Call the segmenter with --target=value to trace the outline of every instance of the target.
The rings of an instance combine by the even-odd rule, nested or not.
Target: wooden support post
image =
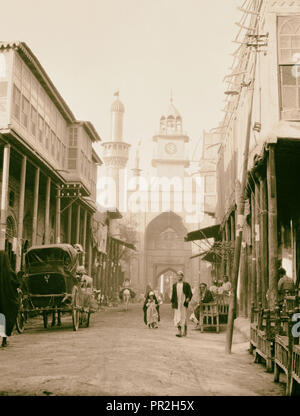
[[[93,254],[93,250],[91,240],[91,238],[89,238],[89,243],[88,248],[89,246],[88,253],[88,273],[90,277],[92,273],[92,272]]]
[[[247,295],[247,262],[246,249],[246,245],[243,241],[242,243],[241,254],[241,260],[240,281],[240,289],[239,310],[239,316],[243,316],[244,317],[246,313],[245,304],[245,299]]]
[[[70,205],[68,209],[68,227],[67,240],[69,244],[72,244],[72,205]]]
[[[20,182],[20,189],[19,204],[18,221],[18,225],[17,236],[18,244],[16,256],[16,272],[20,271],[22,256],[23,234],[24,207],[25,193],[26,175],[27,157],[23,155],[21,167]]]
[[[274,309],[277,301],[277,296],[278,291],[277,287],[278,281],[278,246],[277,223],[277,192],[276,179],[275,156],[275,152],[274,145],[269,145],[269,151],[267,163],[267,178],[268,200],[268,241],[269,263],[269,305],[270,309]]]
[[[262,293],[262,302],[264,308],[267,304],[266,294],[268,289],[269,284],[268,279],[268,214],[267,187],[267,183],[266,178],[260,178],[260,205],[261,211],[260,220],[261,240],[260,238],[261,266],[261,271]]]
[[[251,312],[251,304],[252,284],[252,251],[251,246],[247,245],[247,264],[248,280],[248,284],[247,303],[247,309],[248,313],[247,316],[250,316]]]
[[[255,306],[257,305],[256,290],[256,260],[255,239],[255,198],[253,193],[251,193],[251,256],[252,254],[251,263],[251,303],[254,302]]]
[[[255,246],[256,268],[256,294],[257,302],[260,303],[262,302],[262,294],[261,273],[261,259],[260,254],[261,256],[260,231],[260,189],[259,185],[256,181],[255,184]]]
[[[86,245],[87,235],[87,209],[84,209],[83,224],[83,251],[84,249],[83,257],[83,264],[85,264],[85,257],[86,249],[87,243]]]
[[[220,275],[221,273],[220,278],[223,280],[225,272],[225,252],[224,248],[225,236],[225,230],[223,229],[221,233],[222,235],[221,244],[222,242],[221,253],[221,258]]]
[[[50,240],[50,226],[49,222],[50,218],[50,206],[51,186],[51,178],[49,177],[47,177],[46,191],[45,204],[45,224],[44,237],[44,244],[49,244]]]
[[[112,249],[111,251],[112,244],[112,240],[110,237],[108,247],[108,253],[107,276],[107,281],[106,279],[107,287],[107,294],[110,298],[111,292],[111,278],[112,260]]]
[[[40,172],[40,168],[36,168],[35,173],[34,192],[33,214],[32,227],[32,246],[36,245],[37,234],[38,216],[38,212],[39,192],[39,186]]]
[[[60,238],[61,230],[61,201],[60,192],[60,188],[58,185],[56,192],[56,219],[55,223],[56,225],[55,234],[56,238],[56,242],[58,245],[61,241],[61,236]]]
[[[77,206],[77,211],[76,228],[76,243],[79,244],[80,242],[80,214],[81,208],[79,203]]]
[[[1,195],[1,201],[0,224],[0,250],[5,250],[6,230],[7,209],[8,199],[8,192],[9,176],[10,154],[10,144],[5,144],[3,151],[3,165],[2,172]]]
[[[235,210],[232,215],[230,217],[230,231],[231,241],[234,241],[235,239],[235,212]]]
[[[225,225],[225,233],[226,245],[225,252],[226,258],[225,269],[225,273],[229,278],[230,282],[231,280],[231,263],[230,258],[229,243],[231,239],[230,236],[230,227],[229,225],[230,217],[229,217],[226,222]]]

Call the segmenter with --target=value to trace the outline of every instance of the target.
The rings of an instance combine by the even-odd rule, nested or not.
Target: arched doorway
[[[171,269],[168,269],[163,272],[158,276],[157,277],[157,286],[159,287],[159,291],[162,296],[164,302],[168,303],[171,299],[172,295],[172,288],[173,284],[177,281],[177,272]]]
[[[186,280],[191,282],[190,262],[190,258],[192,254],[191,243],[185,242],[184,238],[187,234],[187,230],[180,216],[171,211],[162,213],[156,217],[148,224],[145,235],[145,254],[146,282],[150,282],[155,290],[160,290],[160,285],[165,284],[176,272],[180,270],[184,271]],[[167,277],[160,278],[165,274],[167,272]]]

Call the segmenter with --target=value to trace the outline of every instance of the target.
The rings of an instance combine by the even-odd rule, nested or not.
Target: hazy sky
[[[222,81],[232,63],[231,53],[237,46],[232,41],[237,31],[235,23],[241,17],[236,7],[241,4],[242,0],[0,0],[1,8],[0,39],[5,40],[21,40],[28,44],[77,118],[92,121],[103,140],[109,138],[110,108],[115,90],[120,89],[120,97],[126,108],[124,132],[124,138],[133,145],[141,139],[145,147],[159,127],[159,118],[167,106],[171,88],[173,92],[175,105],[183,117],[183,127],[195,144],[204,131],[217,126],[223,116],[224,85]]]

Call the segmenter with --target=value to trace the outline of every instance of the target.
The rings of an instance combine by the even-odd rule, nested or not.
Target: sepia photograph
[[[300,397],[300,0],[0,0],[0,407],[9,397],[98,398],[102,411],[138,414],[165,411],[200,412],[203,397]]]

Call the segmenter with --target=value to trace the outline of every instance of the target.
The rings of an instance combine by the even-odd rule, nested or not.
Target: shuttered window
[[[31,133],[34,137],[36,136],[37,124],[37,113],[36,109],[32,106],[31,107],[31,128],[30,126]]]
[[[28,126],[28,122],[29,114],[30,104],[27,98],[23,96],[22,97],[22,107],[21,118],[21,122],[23,125],[23,126],[27,128]]]
[[[44,120],[40,114],[38,117],[38,139],[40,143],[43,143],[44,137]]]
[[[20,104],[21,98],[21,93],[19,89],[14,85],[13,90],[13,113],[14,117],[18,120],[20,119],[20,108],[21,102]]]
[[[300,16],[287,16],[278,18],[278,49],[279,69],[280,91],[280,102],[281,118],[288,120],[300,120]]]

